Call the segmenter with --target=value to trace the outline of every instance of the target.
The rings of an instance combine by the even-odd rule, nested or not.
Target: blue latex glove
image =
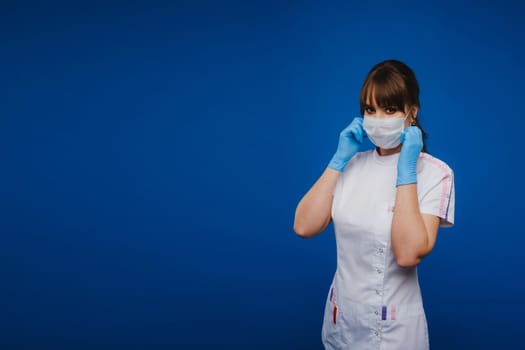
[[[357,152],[363,140],[363,117],[356,117],[340,134],[338,146],[336,153],[333,156],[328,165],[331,168],[338,171],[343,171],[348,162]]]
[[[402,185],[417,183],[417,161],[423,146],[422,132],[418,127],[410,126],[404,130],[401,136],[402,147],[398,161],[397,172],[397,178],[396,187]]]

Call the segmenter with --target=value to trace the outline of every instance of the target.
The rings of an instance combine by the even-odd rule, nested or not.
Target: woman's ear
[[[415,125],[416,123],[417,116],[419,108],[417,107],[419,106],[412,106],[410,107],[409,108],[409,112],[408,114],[411,125]]]

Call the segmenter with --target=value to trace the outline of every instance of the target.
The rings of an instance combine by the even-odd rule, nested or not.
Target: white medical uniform
[[[327,296],[322,331],[322,341],[326,349],[385,350],[422,350],[429,349],[427,322],[423,306],[416,268],[403,268],[396,263],[391,246],[391,226],[395,202],[398,154],[381,156],[374,150],[358,153],[353,157],[339,177],[334,193],[332,213],[337,246],[337,268]],[[453,172],[445,163],[422,151],[417,162],[417,188],[421,213],[430,214],[441,218],[440,227],[453,226],[455,198]]]

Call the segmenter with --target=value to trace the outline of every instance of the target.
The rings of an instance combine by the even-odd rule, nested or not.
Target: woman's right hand
[[[333,193],[341,173],[348,162],[357,152],[363,140],[364,133],[362,125],[363,121],[362,117],[356,117],[340,134],[338,147],[328,166],[321,176],[300,201],[296,209],[294,224],[294,231],[301,237],[306,238],[314,236],[324,230],[331,221],[331,211],[334,197]]]
[[[330,161],[328,166],[333,169],[342,172],[348,162],[358,151],[363,140],[363,117],[355,117],[352,121],[340,134],[338,147],[336,152]]]

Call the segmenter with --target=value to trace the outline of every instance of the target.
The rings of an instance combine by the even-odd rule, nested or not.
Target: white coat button
[[[380,295],[382,293],[378,290],[375,291],[377,295]]]
[[[383,272],[382,271],[381,269],[377,269],[377,271],[379,274]]]
[[[379,313],[376,309],[374,312],[377,316]]]
[[[378,251],[378,252],[382,254],[383,252],[383,248],[379,248]]]
[[[379,332],[377,331],[376,331],[373,333],[377,336],[379,336]]]

